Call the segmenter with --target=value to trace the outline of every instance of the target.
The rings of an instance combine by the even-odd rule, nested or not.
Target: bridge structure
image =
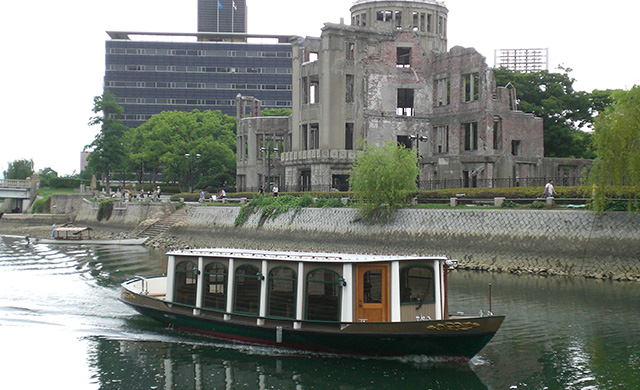
[[[7,203],[9,203],[9,209],[14,212],[21,212],[32,204],[38,194],[39,190],[40,178],[36,172],[32,177],[25,180],[0,179],[0,198],[5,200],[3,209],[7,209]]]

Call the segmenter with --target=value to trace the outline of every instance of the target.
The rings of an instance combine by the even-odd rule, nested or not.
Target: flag
[[[237,11],[238,9],[236,4],[235,1],[232,0],[232,5],[234,10]]]
[[[222,9],[223,7],[223,6],[219,0],[218,1],[218,9]]]

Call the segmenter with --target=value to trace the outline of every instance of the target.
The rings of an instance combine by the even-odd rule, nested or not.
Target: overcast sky
[[[36,171],[49,166],[63,176],[79,171],[81,149],[93,140],[100,128],[87,126],[87,122],[92,115],[93,97],[102,94],[106,31],[111,30],[167,32],[197,32],[197,0],[112,0],[106,1],[84,0],[5,0],[0,7],[0,45],[2,52],[0,63],[0,177],[10,162],[22,158],[33,159]],[[595,1],[591,0],[550,0],[528,1],[504,0],[449,0],[444,2],[449,10],[448,35],[450,48],[457,45],[475,48],[486,57],[489,65],[494,66],[494,49],[535,48],[548,48],[550,71],[560,65],[572,68],[577,90],[628,88],[640,83],[638,37],[639,2],[626,0]],[[316,36],[325,22],[338,23],[342,16],[349,25],[352,0],[248,0],[248,32]]]

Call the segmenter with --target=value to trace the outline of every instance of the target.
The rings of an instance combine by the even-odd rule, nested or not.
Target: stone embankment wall
[[[167,232],[165,239],[193,247],[216,246],[345,252],[443,254],[459,260],[461,268],[508,272],[529,272],[541,274],[570,275],[627,280],[640,280],[640,217],[637,213],[615,212],[598,216],[591,212],[562,210],[399,210],[392,221],[385,224],[369,224],[357,221],[357,211],[352,209],[320,209],[310,208],[288,212],[259,226],[259,214],[252,215],[242,227],[233,227],[240,207],[209,206],[187,205],[187,219]],[[119,227],[132,230],[140,223],[162,218],[175,210],[175,206],[167,203],[127,203],[115,210],[109,221],[98,223],[107,227]],[[56,207],[73,213],[76,223],[97,224],[97,205],[83,201],[72,207]]]

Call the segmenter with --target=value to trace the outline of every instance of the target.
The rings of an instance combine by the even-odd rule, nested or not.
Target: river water
[[[169,329],[145,318],[118,301],[120,283],[136,275],[155,275],[163,272],[160,253],[140,247],[26,245],[24,238],[0,236],[0,389],[341,389],[640,389],[640,284],[554,277],[550,278],[456,271],[450,277],[450,310],[476,313],[489,308],[489,283],[492,287],[492,311],[508,316],[500,331],[488,346],[469,363],[440,362],[418,357],[404,359],[360,358],[279,351],[269,348],[234,345]]]

